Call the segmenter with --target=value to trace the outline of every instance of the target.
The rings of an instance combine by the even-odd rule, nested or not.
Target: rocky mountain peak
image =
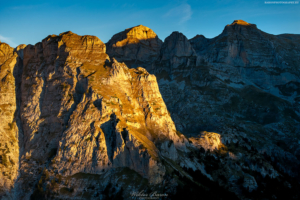
[[[132,67],[137,67],[139,63],[146,63],[153,62],[158,57],[162,42],[158,37],[154,31],[147,27],[142,25],[141,25],[126,29],[119,33],[114,35],[106,44],[107,48],[107,52],[109,56],[114,57],[119,61],[124,61],[128,65]]]
[[[162,47],[161,53],[162,59],[163,60],[170,59],[170,57],[175,56],[179,57],[186,56],[191,56],[195,55],[195,53],[189,41],[186,37],[186,36],[181,33],[177,31],[174,31],[171,35],[166,38]]]
[[[223,32],[221,33],[224,34],[228,34],[226,33],[232,34],[234,32],[241,32],[242,34],[249,31],[254,31],[258,30],[256,24],[252,24],[242,20],[234,20],[233,23],[226,25]]]
[[[141,40],[145,40],[158,37],[157,36],[155,32],[154,34],[154,31],[147,27],[142,25],[139,25],[134,27],[126,29],[125,31],[127,38],[135,38]]]

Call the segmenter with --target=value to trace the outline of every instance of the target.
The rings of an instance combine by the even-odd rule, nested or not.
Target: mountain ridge
[[[119,195],[126,199],[131,199],[130,193],[134,190],[146,190],[176,195],[184,190],[194,195],[216,195],[215,188],[220,192],[216,199],[229,195],[231,198],[248,199],[262,194],[262,198],[269,198],[273,195],[281,199],[281,191],[289,192],[290,198],[297,198],[297,188],[299,184],[300,132],[300,89],[298,64],[299,46],[297,37],[289,35],[274,36],[261,31],[253,25],[243,21],[234,21],[217,37],[210,39],[200,36],[189,39],[180,32],[175,31],[162,42],[150,28],[140,25],[116,34],[106,45],[96,36],[80,36],[69,31],[56,35],[50,35],[35,45],[21,45],[14,49],[0,42],[0,84],[1,126],[1,170],[0,195],[5,198],[16,199],[71,199],[75,197],[96,199],[115,198]],[[279,187],[278,191],[268,192],[273,187]],[[127,182],[130,177],[135,177],[136,181]],[[191,186],[187,188],[180,186],[185,183]]]

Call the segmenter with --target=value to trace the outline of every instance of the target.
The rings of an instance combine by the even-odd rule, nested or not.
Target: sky
[[[150,28],[163,40],[174,31],[182,32],[189,39],[199,34],[201,34],[208,38],[212,38],[220,34],[226,25],[231,23],[237,19],[241,19],[249,23],[256,24],[258,28],[265,32],[277,35],[284,33],[300,34],[300,1],[289,1],[289,4],[272,1],[267,1],[271,3],[261,0],[198,0],[189,1],[169,0],[100,0],[96,1],[88,0],[56,0],[48,1],[38,0],[34,1],[28,0],[24,1],[14,0],[0,0],[0,40],[9,44],[10,46],[15,47],[20,44],[35,44],[51,34],[59,34],[66,31],[71,31],[80,35],[95,35],[106,43],[113,35],[126,29],[141,24]]]

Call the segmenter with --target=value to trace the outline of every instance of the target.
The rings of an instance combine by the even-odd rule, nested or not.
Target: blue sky
[[[300,2],[297,4],[265,4],[265,1],[259,0],[195,0],[191,1],[167,0],[141,0],[137,1],[129,0],[105,0],[92,1],[90,0],[60,0],[44,1],[40,0],[34,1],[23,1],[12,0],[8,1],[0,0],[0,40],[9,44],[14,47],[20,44],[34,44],[51,34],[58,34],[69,30],[80,35],[94,35],[100,38],[103,42],[107,42],[113,35],[127,28],[142,24],[152,29],[163,40],[174,31],[179,31],[186,35],[189,39],[198,34],[202,34],[206,37],[211,38],[220,34],[226,25],[231,23],[236,19],[242,19],[250,23],[257,24],[258,28],[266,32],[273,34],[289,33],[300,34]]]

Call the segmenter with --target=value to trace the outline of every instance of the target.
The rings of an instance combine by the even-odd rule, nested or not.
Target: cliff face
[[[144,68],[128,69],[126,65],[108,57],[105,44],[95,36],[79,36],[71,32],[66,32],[57,36],[53,34],[34,46],[28,45],[20,57],[9,45],[3,44],[5,62],[1,66],[2,86],[1,84],[2,100],[1,109],[3,122],[1,140],[5,147],[2,156],[3,171],[5,176],[2,180],[2,190],[9,192],[10,187],[15,187],[13,198],[22,198],[29,199],[34,193],[37,183],[39,188],[47,188],[47,178],[41,175],[47,173],[48,178],[58,176],[69,177],[78,173],[101,174],[111,173],[112,169],[128,167],[143,177],[148,179],[150,184],[158,184],[162,182],[166,170],[161,160],[161,155],[173,160],[177,159],[177,149],[186,150],[185,145],[187,141],[184,137],[177,135],[175,126],[169,114],[159,91],[155,76],[150,74]],[[11,74],[18,64],[18,58],[22,65],[22,71],[15,75]],[[20,131],[16,123],[16,118],[21,122]],[[18,138],[23,139],[18,147]],[[15,89],[18,85],[20,92]],[[15,184],[17,176],[20,176]]]

